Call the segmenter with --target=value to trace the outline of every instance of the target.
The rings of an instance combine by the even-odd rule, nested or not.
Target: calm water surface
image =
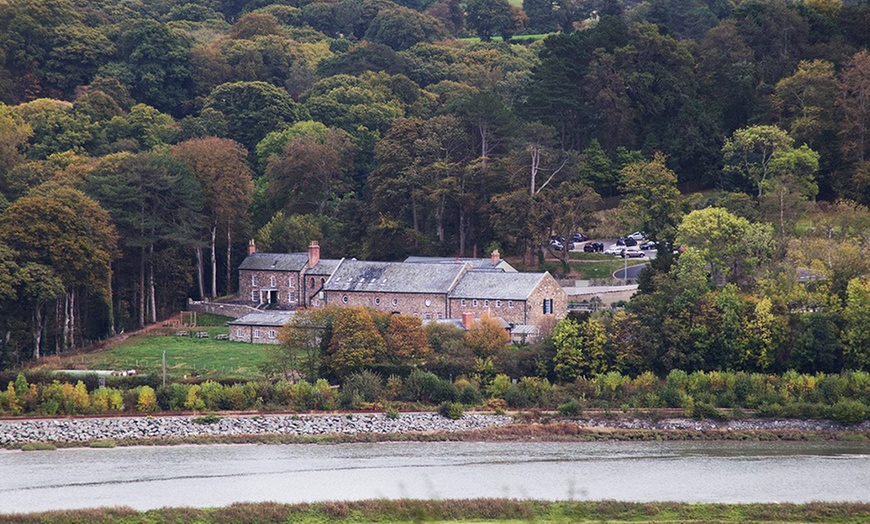
[[[141,510],[170,506],[221,506],[244,501],[298,502],[379,498],[439,498],[500,497],[544,499],[613,499],[631,501],[752,502],[870,501],[870,443],[793,443],[681,442],[647,443],[607,442],[601,443],[395,443],[324,445],[216,445],[95,449],[71,449],[48,452],[0,451],[0,513],[24,512],[106,506],[128,506]]]

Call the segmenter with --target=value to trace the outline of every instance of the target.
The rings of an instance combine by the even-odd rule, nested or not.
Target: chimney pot
[[[249,240],[248,251],[248,255],[252,255],[256,253],[258,251],[257,250],[254,239]]]

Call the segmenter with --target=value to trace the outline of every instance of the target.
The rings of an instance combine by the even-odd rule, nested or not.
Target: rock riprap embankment
[[[171,439],[236,435],[263,435],[274,434],[308,436],[332,434],[433,432],[456,432],[509,424],[513,421],[509,416],[466,414],[459,420],[451,420],[434,413],[401,413],[398,418],[390,418],[381,414],[326,415],[299,415],[225,416],[212,423],[198,423],[195,417],[181,416],[10,420],[0,421],[0,446],[33,443],[87,442],[97,440],[157,439]]]

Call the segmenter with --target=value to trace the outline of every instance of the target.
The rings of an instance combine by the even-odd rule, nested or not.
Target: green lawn
[[[611,278],[614,271],[624,267],[624,265],[631,266],[648,263],[649,259],[643,258],[628,259],[626,263],[622,258],[596,253],[571,252],[570,257],[570,265],[572,275],[579,279],[604,279]],[[562,267],[560,262],[549,259],[541,269],[558,274],[562,274]]]
[[[178,379],[195,375],[204,378],[222,379],[227,378],[245,380],[263,377],[257,366],[266,360],[263,345],[216,340],[215,335],[228,333],[228,327],[201,326],[194,328],[180,328],[189,332],[204,331],[209,333],[209,338],[198,339],[187,336],[175,336],[176,329],[164,330],[163,334],[135,334],[115,346],[88,354],[71,356],[62,359],[60,366],[81,369],[120,370],[137,369],[139,373],[161,373],[163,351],[166,351],[167,378]],[[219,317],[205,319],[200,317],[198,323],[223,323],[227,319]]]

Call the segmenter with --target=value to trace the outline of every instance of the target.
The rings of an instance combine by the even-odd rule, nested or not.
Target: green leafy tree
[[[401,8],[383,9],[374,17],[366,32],[366,39],[378,43],[384,44],[397,51],[403,50],[421,42],[429,42],[445,38],[448,34],[442,24],[437,20],[427,15],[413,10]]]
[[[553,333],[552,339],[556,349],[556,354],[554,358],[554,370],[559,379],[566,382],[573,382],[577,377],[597,375],[604,372],[607,367],[605,350],[608,340],[605,328],[600,322],[591,318],[581,321],[565,318],[557,323]]]
[[[656,152],[652,161],[631,164],[623,168],[621,172],[622,177],[621,186],[626,195],[620,202],[621,211],[634,220],[636,225],[646,232],[651,239],[672,242],[682,214],[681,207],[681,195],[677,187],[677,175],[665,165],[666,157],[660,152]],[[662,252],[670,249],[666,247]]]
[[[286,91],[266,82],[254,81],[256,82],[235,82],[222,84],[214,88],[205,100],[203,109],[213,109],[223,114],[226,119],[229,137],[241,143],[251,151],[268,133],[290,125],[302,118],[296,103]]]
[[[844,350],[845,363],[847,368],[857,370],[870,368],[870,325],[867,320],[870,316],[870,281],[855,278],[849,281],[847,288],[847,298],[844,313],[846,328],[844,332],[845,345]]]
[[[787,151],[793,148],[793,139],[783,130],[776,126],[766,125],[755,125],[736,130],[731,138],[727,139],[722,149],[726,163],[726,172],[735,173],[751,184],[757,191],[757,196],[761,197],[765,182],[773,175],[771,163],[778,152]]]
[[[471,0],[466,3],[466,18],[467,22],[483,41],[489,41],[494,35],[501,35],[507,32],[512,32],[513,26],[513,20],[511,14],[510,3],[506,0]]]
[[[295,372],[306,380],[313,383],[319,378],[319,372],[321,361],[321,354],[325,334],[331,321],[331,312],[322,311],[297,312],[288,324],[282,328],[279,337],[282,344],[266,347],[266,355],[270,364],[270,369],[276,371],[287,379],[292,379]]]

